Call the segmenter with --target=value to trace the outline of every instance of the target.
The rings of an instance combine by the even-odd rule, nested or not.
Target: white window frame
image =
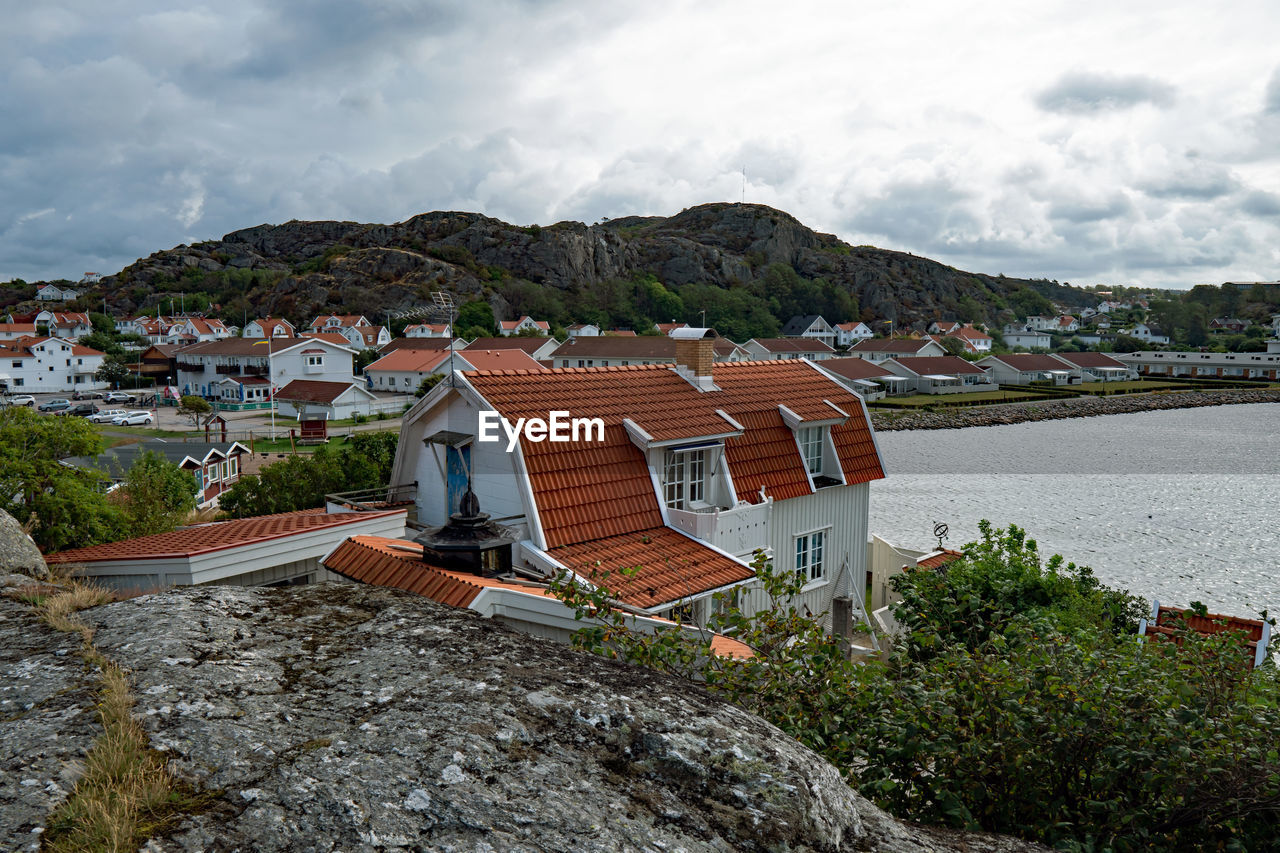
[[[703,446],[689,449],[675,448],[666,450],[663,456],[662,477],[663,501],[668,509],[688,510],[694,507],[709,505],[708,496],[709,485],[707,451],[713,449]]]
[[[823,475],[825,444],[825,428],[818,426],[813,427],[800,427],[797,431],[797,439],[807,471],[813,477]],[[816,448],[816,458],[814,453]]]
[[[826,581],[826,563],[829,527],[809,531],[796,535],[793,540],[793,550],[794,570],[801,575],[806,585]]]

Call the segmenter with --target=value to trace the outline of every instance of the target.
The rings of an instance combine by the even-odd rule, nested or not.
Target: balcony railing
[[[247,364],[240,367],[245,375],[258,376],[265,376],[268,372],[268,367],[264,365]]]
[[[205,365],[198,363],[179,361],[177,363],[177,369],[186,372],[194,372],[199,373],[205,371]]]
[[[240,368],[236,365],[215,365],[215,373],[222,375],[240,375]]]
[[[760,504],[743,504],[730,509],[712,508],[696,511],[669,509],[668,516],[672,526],[736,556],[748,556],[758,549],[769,548],[772,504],[771,498]]]

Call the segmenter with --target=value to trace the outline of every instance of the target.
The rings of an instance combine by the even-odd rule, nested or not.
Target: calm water
[[[1104,582],[1176,606],[1200,599],[1212,610],[1246,616],[1265,608],[1276,615],[1280,608],[1280,404],[1254,404],[1130,414],[1015,425],[935,431],[884,432],[877,435],[889,477],[872,485],[870,530],[895,543],[913,547],[928,547],[934,522],[948,523],[950,547],[977,539],[980,518],[1001,526],[1016,524],[1038,541],[1042,553],[1058,553],[1079,564],[1089,565]]]

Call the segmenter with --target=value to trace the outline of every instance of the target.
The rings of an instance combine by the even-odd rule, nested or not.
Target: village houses
[[[735,591],[748,611],[758,604],[750,560],[762,548],[779,568],[800,573],[807,583],[800,599],[812,614],[829,612],[834,598],[863,598],[865,579],[869,482],[884,476],[863,401],[807,360],[716,364],[709,330],[686,330],[675,364],[519,373],[507,371],[457,373],[437,386],[405,415],[392,483],[417,483],[415,506],[420,523],[437,526],[472,501],[514,533],[517,543],[512,561],[524,572],[547,578],[565,570],[607,586],[622,603],[651,615],[681,614],[702,622],[709,616],[713,593]],[[515,442],[483,440],[482,412],[516,423],[522,418],[546,418],[554,411],[601,422],[601,432],[589,440],[554,442],[523,433]]]
[[[874,332],[867,324],[859,321],[853,321],[834,325],[836,345],[846,348],[862,340],[867,340],[874,337]]]
[[[525,315],[513,320],[504,320],[498,322],[498,331],[501,336],[510,336],[525,333],[529,333],[544,336],[550,334],[550,325],[548,321],[537,321]]]
[[[104,353],[65,339],[43,336],[33,336],[0,343],[0,381],[6,382],[11,393],[63,393],[88,392],[106,388],[108,384],[94,378],[105,357]]]
[[[277,390],[295,379],[300,379],[352,383],[355,349],[315,338],[280,337],[267,339],[231,338],[191,345],[177,352],[177,383],[182,393],[203,396],[234,406],[249,404],[264,406],[270,403],[273,387]]]
[[[781,335],[785,338],[803,338],[821,341],[829,347],[835,347],[837,335],[835,328],[819,315],[793,316],[782,328]]]

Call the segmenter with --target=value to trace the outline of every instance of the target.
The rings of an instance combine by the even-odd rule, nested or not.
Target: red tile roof
[[[72,346],[72,354],[79,356],[103,356],[106,354],[90,347],[76,344]]]
[[[459,358],[472,365],[475,370],[495,371],[500,370],[522,370],[545,371],[546,367],[519,348],[495,349],[476,349],[469,347],[457,353]]]
[[[538,374],[482,371],[466,374],[469,381],[497,411],[512,422],[521,417],[547,417],[548,410],[565,410],[572,417],[600,417],[605,425],[603,442],[561,443],[521,441],[541,523],[549,548],[661,526],[661,515],[644,455],[631,441],[622,422],[629,417],[657,441],[728,433],[733,427],[715,411],[721,409],[748,429],[745,438],[728,440],[729,470],[743,500],[757,499],[760,485],[777,500],[809,492],[797,446],[777,409],[782,402],[804,420],[829,420],[840,415],[825,402],[829,401],[849,415],[848,423],[833,428],[833,437],[849,485],[884,477],[859,398],[803,360],[716,364],[712,376],[721,391],[699,392],[667,365],[553,370]],[[752,456],[765,448],[776,457],[766,465],[754,465]],[[748,489],[738,485],[739,470]],[[800,481],[806,483],[803,493],[796,490]]]
[[[345,525],[406,511],[401,509],[375,513],[340,513],[326,514],[323,508],[192,526],[165,533],[48,554],[45,559],[49,564],[84,563],[124,560],[144,560],[191,556],[288,536],[309,531]]]
[[[447,350],[433,349],[401,348],[387,352],[380,358],[366,367],[364,372],[379,371],[422,372],[441,372],[448,369],[443,363],[448,359],[449,354]]]
[[[328,569],[358,582],[400,589],[422,595],[439,603],[457,607],[469,607],[483,588],[497,588],[550,598],[551,594],[542,587],[483,577],[430,565],[421,560],[420,545],[415,555],[412,543],[376,536],[355,536],[346,540],[325,559],[324,565]],[[753,651],[743,643],[722,635],[714,635],[710,645],[717,654],[743,658],[753,657]]]
[[[916,564],[917,567],[930,569],[939,567],[962,558],[964,556],[962,552],[949,549],[944,549],[940,552],[920,559]]]
[[[721,554],[673,529],[659,525],[651,528],[552,549],[549,553],[571,570],[606,588],[621,602],[644,609],[658,606],[748,580],[754,577],[754,571],[748,566]],[[634,576],[625,577],[621,569],[636,569]]]
[[[350,341],[339,333],[335,332],[304,332],[301,337],[321,340],[342,346],[350,346]]]
[[[477,338],[464,348],[462,352],[474,349],[494,350],[501,349],[519,349],[530,355],[547,344],[549,338],[543,337],[526,337],[513,336],[509,337],[495,337]]]
[[[1010,367],[1021,372],[1036,371],[1068,371],[1074,369],[1070,364],[1066,364],[1051,355],[1041,354],[1015,353],[1011,354],[1003,354],[993,357]]]

